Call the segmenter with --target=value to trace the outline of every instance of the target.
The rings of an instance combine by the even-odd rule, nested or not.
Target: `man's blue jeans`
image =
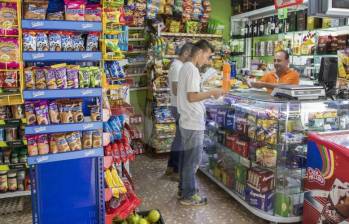
[[[171,167],[175,173],[178,173],[179,171],[179,165],[180,153],[183,151],[182,142],[181,136],[179,128],[179,115],[176,107],[170,107],[172,114],[175,117],[176,121],[176,131],[174,140],[171,146],[171,149],[169,158],[168,163],[168,167]]]
[[[179,190],[181,193],[183,198],[188,199],[198,192],[198,186],[196,178],[196,173],[200,165],[202,157],[204,136],[204,131],[182,129],[180,126],[180,130],[182,138],[183,150],[180,155],[180,177]]]

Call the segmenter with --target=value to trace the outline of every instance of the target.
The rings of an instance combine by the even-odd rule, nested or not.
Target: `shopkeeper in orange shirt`
[[[299,73],[293,69],[289,68],[289,54],[285,51],[279,51],[275,54],[274,61],[274,65],[275,71],[266,73],[259,81],[254,82],[247,79],[247,83],[249,87],[260,88],[267,88],[268,93],[271,93],[274,88],[279,86],[282,85],[299,85]]]

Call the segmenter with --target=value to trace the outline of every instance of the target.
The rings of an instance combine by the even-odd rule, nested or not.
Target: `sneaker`
[[[197,194],[193,195],[191,198],[187,199],[183,199],[185,198],[180,199],[180,204],[187,206],[200,206],[207,205],[208,201],[207,203],[207,198],[205,197],[203,197]]]
[[[166,171],[165,172],[166,177],[167,176],[171,176],[174,172],[173,168],[171,167],[167,167]]]

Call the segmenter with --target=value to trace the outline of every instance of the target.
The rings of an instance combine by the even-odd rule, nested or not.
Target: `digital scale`
[[[305,100],[318,99],[326,96],[325,90],[324,88],[320,86],[300,85],[281,85],[274,89],[271,95],[276,97],[280,97],[292,99]]]

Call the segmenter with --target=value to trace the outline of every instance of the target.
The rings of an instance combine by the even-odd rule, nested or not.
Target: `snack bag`
[[[49,109],[49,114],[50,120],[52,124],[59,124],[60,122],[60,117],[58,109],[58,107],[55,101],[50,101],[48,105]]]
[[[44,155],[49,153],[49,152],[48,135],[46,134],[42,134],[37,136],[37,143],[38,151],[40,155]]]
[[[7,3],[1,2],[0,5],[0,34],[5,35],[3,34],[12,35],[16,35],[18,34],[17,23],[18,25],[17,16],[17,8],[16,3]]]
[[[65,4],[65,18],[66,20],[75,21],[84,21],[85,19],[85,6],[86,2],[82,0],[64,0]]]
[[[55,76],[58,90],[59,89],[63,89],[67,88],[67,83],[66,68],[66,64],[64,63],[60,64],[58,64],[51,66],[55,71]]]
[[[67,80],[67,88],[79,88],[79,72],[80,66],[78,65],[68,65],[66,70]]]
[[[47,125],[51,122],[49,122],[48,107],[48,101],[46,100],[40,100],[42,101],[38,101],[35,105],[35,112],[38,126],[39,125]]]
[[[37,51],[48,51],[49,49],[49,45],[48,38],[46,32],[42,31],[41,31],[37,33],[36,38],[36,47]]]
[[[26,89],[35,89],[35,79],[33,69],[32,67],[28,67],[24,69],[25,86]]]
[[[73,51],[73,46],[72,33],[70,32],[62,32],[61,41],[62,52],[63,51]]]
[[[90,87],[93,88],[101,87],[101,72],[99,68],[100,67],[93,66],[91,67],[90,67],[92,75],[91,74]]]
[[[76,34],[72,36],[73,48],[74,51],[85,51],[84,40],[85,39],[83,39],[81,34]]]
[[[64,134],[58,134],[54,136],[56,137],[55,138],[57,146],[59,152],[66,152],[70,150],[70,148],[67,142]]]
[[[94,33],[90,33],[87,35],[86,44],[86,51],[98,51],[99,37],[99,33],[93,32]]]
[[[82,67],[81,69],[80,67],[79,74],[79,87],[82,88],[86,88],[90,87],[90,78],[92,75],[92,69],[91,71],[90,67]]]
[[[85,21],[101,21],[101,5],[99,4],[88,4],[86,5],[85,14]]]
[[[23,10],[24,8],[24,19],[31,19],[44,20],[46,16],[46,13],[48,5],[48,1],[42,0],[44,1],[32,0],[25,0],[23,6],[24,4]]]
[[[32,31],[24,31],[23,34],[23,51],[36,51],[36,33]]]
[[[32,125],[36,124],[36,119],[37,121],[34,108],[34,103],[30,101],[26,101],[25,104],[25,115],[27,122],[28,125]]]
[[[53,31],[49,33],[49,38],[48,36],[49,42],[49,50],[52,51],[61,51],[62,49],[62,39],[61,32],[57,32]]]
[[[55,75],[56,77],[55,69],[51,67],[50,66],[47,70],[46,75],[46,84],[48,89],[57,89],[56,79]]]
[[[18,40],[15,38],[1,38],[0,36],[0,69],[6,69],[4,68],[10,69],[14,69],[19,68],[19,62],[18,64],[19,58],[19,51]]]
[[[46,78],[47,68],[45,67],[34,67],[33,69],[35,77],[35,85],[36,89],[46,89],[47,87],[46,82]]]
[[[18,72],[16,71],[6,71],[2,73],[2,75],[1,79],[3,82],[2,86],[5,88],[18,88]]]

